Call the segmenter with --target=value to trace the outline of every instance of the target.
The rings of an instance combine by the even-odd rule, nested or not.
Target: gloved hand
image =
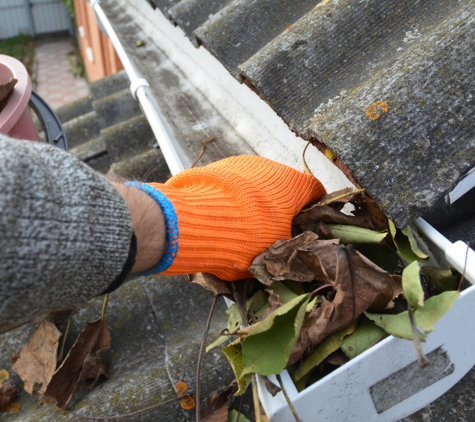
[[[247,268],[251,265],[254,258],[278,240],[291,238],[291,222],[303,206],[323,196],[327,192],[316,178],[286,166],[258,156],[239,156],[225,159],[203,167],[186,170],[173,177],[164,184],[155,183],[134,185],[146,192],[158,202],[165,216],[168,234],[167,251],[161,262],[146,274],[180,275],[198,272],[207,272],[229,281],[252,277]]]

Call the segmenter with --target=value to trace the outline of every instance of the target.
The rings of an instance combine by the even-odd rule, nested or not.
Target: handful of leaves
[[[234,336],[234,340],[222,349],[234,370],[239,388],[237,395],[245,393],[253,374],[263,375],[278,374],[285,368],[289,371],[299,391],[366,350],[389,334],[415,341],[420,366],[428,364],[419,344],[433,328],[434,324],[455,302],[459,295],[457,288],[459,276],[447,270],[431,267],[421,267],[420,263],[430,259],[419,248],[410,227],[400,230],[381,212],[372,199],[360,191],[352,192],[349,188],[324,197],[315,205],[301,213],[294,221],[295,238],[285,241],[278,241],[255,259],[250,269],[256,279],[241,281],[240,292],[233,285],[235,303],[227,310],[228,324],[219,337],[207,350],[224,343]]]

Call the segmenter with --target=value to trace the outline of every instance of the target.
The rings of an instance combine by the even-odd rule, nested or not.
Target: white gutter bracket
[[[138,101],[139,101],[138,94],[138,90],[141,88],[148,87],[150,86],[147,80],[143,78],[138,78],[134,80],[133,80],[130,86],[130,90],[133,97]]]
[[[461,274],[464,274],[464,278],[468,280],[470,283],[475,284],[475,251],[472,249],[467,244],[460,240],[454,243],[452,243],[439,232],[424,220],[419,218],[413,223],[421,232],[428,239],[443,252],[448,263]]]

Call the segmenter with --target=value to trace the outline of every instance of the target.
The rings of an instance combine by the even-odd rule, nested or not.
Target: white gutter
[[[185,169],[184,165],[178,154],[173,142],[168,132],[166,131],[163,120],[160,115],[151,94],[148,81],[141,77],[128,57],[108,19],[104,13],[100,5],[100,0],[90,0],[91,7],[95,13],[97,21],[101,28],[110,39],[122,63],[131,83],[130,88],[133,97],[138,100],[147,119],[150,125],[172,175],[174,175]]]

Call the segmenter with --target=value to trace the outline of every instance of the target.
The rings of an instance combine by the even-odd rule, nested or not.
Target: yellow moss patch
[[[330,161],[334,161],[334,157],[335,159],[333,152],[328,148],[326,148],[324,152],[325,157],[327,157]]]
[[[381,117],[382,113],[387,113],[389,109],[388,104],[387,102],[383,101],[377,101],[373,103],[366,107],[365,112],[366,116],[370,118],[372,120],[376,120]]]

